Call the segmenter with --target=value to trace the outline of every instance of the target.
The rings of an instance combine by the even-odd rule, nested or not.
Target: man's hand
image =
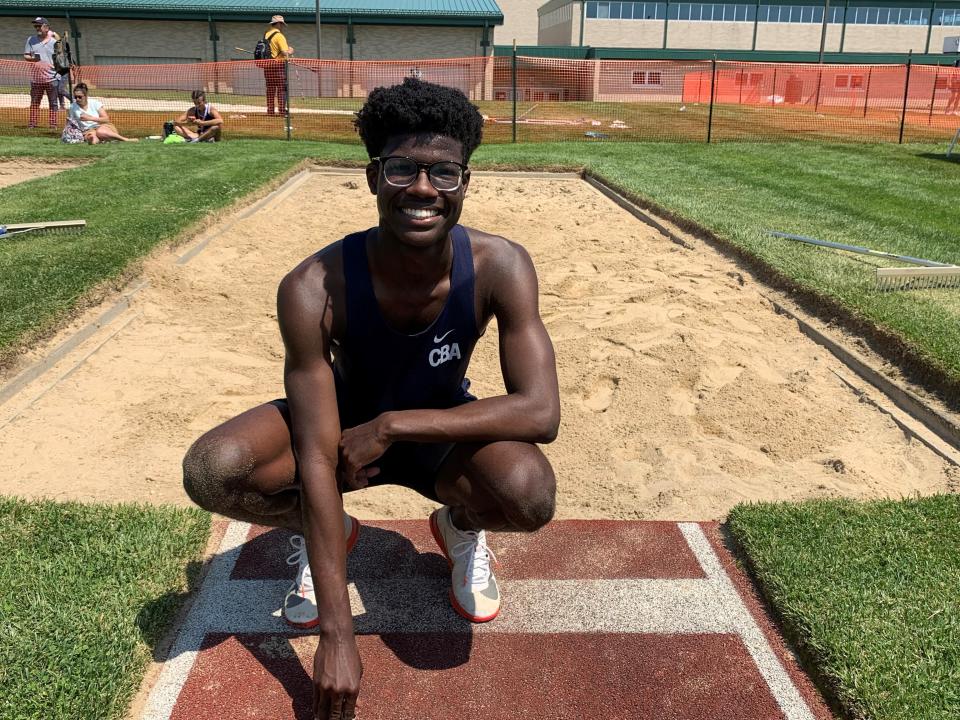
[[[342,431],[340,441],[340,462],[338,467],[341,485],[344,489],[359,489],[367,486],[369,478],[379,473],[379,468],[366,468],[384,454],[391,444],[384,433],[384,414],[370,421]]]
[[[356,643],[355,637],[351,634],[346,639],[326,638],[321,635],[319,645],[314,658],[313,685],[313,720],[353,720],[363,669]]]

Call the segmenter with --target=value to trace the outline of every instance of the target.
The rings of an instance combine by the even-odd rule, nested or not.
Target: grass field
[[[875,720],[954,720],[960,716],[960,524],[960,496],[939,497],[860,504],[847,501],[821,501],[802,504],[740,506],[731,513],[729,523],[732,534],[745,551],[763,591],[781,617],[786,632],[851,717]]]
[[[210,526],[210,516],[204,512],[179,509],[30,502],[0,497],[0,717],[14,719],[82,718],[86,720],[122,718],[154,650],[178,610],[197,571]]]

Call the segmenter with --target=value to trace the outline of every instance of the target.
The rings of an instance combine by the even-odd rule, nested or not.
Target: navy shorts
[[[455,447],[456,443],[432,443],[398,442],[391,445],[383,456],[370,465],[380,468],[380,472],[369,480],[369,487],[384,485],[399,485],[413,490],[433,501],[440,502],[436,495],[435,486],[436,479],[441,466]],[[291,423],[289,409],[286,399],[278,399],[270,402],[280,411],[289,428]]]

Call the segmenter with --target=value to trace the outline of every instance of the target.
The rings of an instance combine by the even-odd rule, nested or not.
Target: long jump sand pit
[[[55,162],[27,159],[0,159],[0,187],[5,187],[37,178],[53,175],[84,163],[80,162]],[[4,220],[0,216],[0,221]]]
[[[739,501],[839,496],[869,498],[949,491],[960,480],[956,468],[906,433],[887,415],[859,399],[836,375],[850,372],[830,354],[798,331],[796,322],[776,313],[757,285],[732,262],[696,240],[691,250],[671,242],[577,178],[541,179],[476,174],[470,187],[462,222],[514,239],[527,246],[539,270],[542,315],[557,349],[563,416],[559,439],[544,449],[558,471],[558,517],[716,519]],[[279,279],[306,255],[350,231],[376,224],[376,209],[361,175],[347,171],[338,174],[310,173],[248,217],[232,218],[188,263],[167,252],[151,257],[143,274],[149,284],[115,320],[0,407],[0,493],[67,499],[189,503],[180,486],[180,458],[201,432],[253,405],[282,396],[282,344],[276,327],[275,294]],[[429,503],[403,488],[380,488],[350,495],[347,508],[364,518],[423,518]],[[502,392],[494,325],[479,343],[469,375],[479,396]]]

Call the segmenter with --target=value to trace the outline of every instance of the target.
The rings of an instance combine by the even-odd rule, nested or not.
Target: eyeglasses
[[[402,156],[387,156],[385,157],[373,157],[372,161],[380,163],[387,183],[396,187],[406,188],[413,184],[417,179],[421,170],[425,170],[431,183],[437,191],[450,192],[458,190],[461,186],[467,166],[453,161],[441,161],[433,163],[420,163],[410,158]]]

